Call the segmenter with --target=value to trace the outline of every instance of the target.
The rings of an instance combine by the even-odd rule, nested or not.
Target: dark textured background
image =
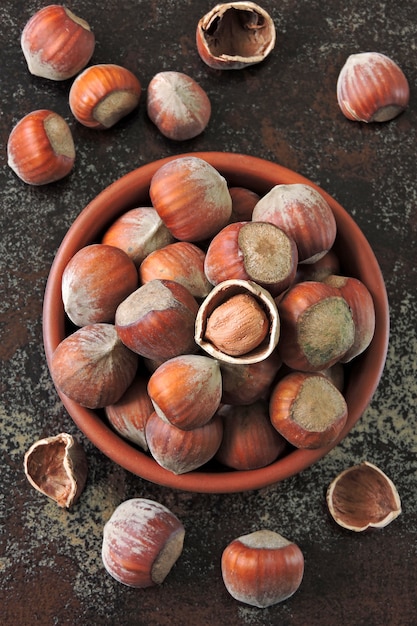
[[[71,116],[67,100],[70,82],[54,83],[30,76],[20,49],[20,30],[42,3],[5,0],[0,7],[0,145],[0,262],[1,384],[0,409],[1,436],[0,499],[1,523],[0,597],[2,625],[178,625],[405,626],[415,623],[417,575],[416,420],[417,367],[416,234],[417,36],[415,2],[359,1],[284,0],[263,2],[278,28],[276,49],[264,63],[237,72],[222,72],[206,68],[197,54],[194,33],[199,18],[215,5],[207,0],[69,2],[69,7],[92,25],[98,43],[91,63],[112,62],[126,66],[140,78],[144,90],[139,109],[112,129],[101,133],[81,127]],[[134,168],[164,156],[199,150],[225,150],[263,157],[300,172],[332,194],[357,221],[373,247],[385,277],[391,308],[391,337],[386,367],[374,401],[348,437],[324,459],[298,476],[259,491],[233,495],[193,495],[156,486],[123,471],[83,438],[61,405],[50,379],[43,351],[41,318],[43,293],[50,265],[64,234],[83,207],[106,186]],[[100,557],[102,527],[120,501],[140,495],[161,501],[181,518],[188,532],[184,552],[161,588],[134,590],[118,584],[105,573]],[[305,555],[305,576],[298,593],[283,604],[262,611],[234,601],[224,588],[220,573],[220,554],[230,539],[261,527],[271,528],[298,542]],[[338,109],[335,93],[337,77],[348,54],[369,50],[386,53],[400,65],[411,83],[410,108],[395,120],[379,126],[348,122]],[[23,115],[36,108],[51,108],[69,120],[77,148],[76,168],[68,178],[47,187],[33,189],[20,181],[7,166],[6,147],[9,131]],[[359,535],[337,528],[328,517],[323,499],[327,485],[343,468],[366,459],[379,465],[397,485],[403,504],[403,514],[386,529]],[[23,454],[36,439],[63,431],[77,434],[87,450],[90,469],[87,486],[79,503],[68,512],[32,489],[23,474]],[[196,79],[209,94],[214,112],[206,132],[194,140],[179,145],[164,139],[146,117],[146,86],[155,73],[170,69],[182,71]]]

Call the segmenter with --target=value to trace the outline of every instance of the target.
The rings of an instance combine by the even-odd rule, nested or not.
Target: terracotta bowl
[[[371,344],[365,352],[354,360],[349,370],[345,392],[349,413],[348,421],[339,439],[330,447],[311,450],[294,449],[267,467],[246,471],[229,470],[210,464],[196,471],[177,476],[162,467],[147,454],[114,432],[106,423],[103,412],[86,409],[60,393],[61,400],[75,423],[88,439],[115,462],[127,470],[153,483],[188,491],[214,493],[237,492],[261,488],[283,480],[307,468],[325,455],[346,436],[359,419],[370,402],[380,379],[385,362],[389,335],[389,312],[386,290],[378,263],[366,238],[349,214],[328,194],[299,174],[271,162],[245,155],[215,152],[193,154],[206,160],[221,172],[231,186],[243,186],[263,195],[276,184],[307,183],[319,190],[330,204],[337,222],[338,232],[335,246],[345,274],[359,278],[368,288],[373,296],[376,312],[376,331]],[[67,322],[61,297],[61,278],[67,262],[83,246],[99,240],[105,229],[121,214],[132,207],[149,204],[148,191],[151,178],[158,168],[173,157],[169,157],[148,164],[122,177],[99,194],[78,216],[64,238],[52,265],[45,292],[43,313],[44,344],[48,366],[56,346],[66,335]]]

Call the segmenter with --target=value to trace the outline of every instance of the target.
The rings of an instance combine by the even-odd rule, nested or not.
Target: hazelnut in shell
[[[184,141],[195,137],[203,132],[209,122],[211,114],[211,105],[208,95],[200,85],[191,77],[181,72],[175,71],[163,71],[156,74],[151,80],[147,88],[147,112],[150,119],[164,136],[175,141]]]
[[[217,461],[228,467],[238,470],[251,470],[267,466],[278,458],[287,449],[287,441],[274,429],[269,417],[268,404],[266,400],[258,400],[250,405],[242,406],[222,405],[216,414],[222,418],[223,424],[223,438],[215,457]]]
[[[314,449],[333,444],[341,434],[348,415],[348,409],[344,396],[337,388],[328,377],[318,373],[292,372],[278,381],[271,394],[269,405],[269,413],[272,424],[281,435],[290,443],[297,448]]]
[[[78,250],[65,267],[63,272],[61,287],[64,309],[70,320],[78,327],[96,323],[113,323],[117,307],[124,299],[138,287],[138,273],[133,262],[124,251],[113,246],[98,243],[85,246]]]
[[[95,46],[95,37],[88,23],[83,19],[77,16],[69,8],[55,4],[44,7],[35,13],[26,24],[21,34],[21,45],[30,73],[36,76],[58,81],[66,80],[78,74],[87,64],[92,56]]]
[[[186,287],[175,281],[162,279],[154,279],[142,285],[118,305],[115,317],[115,325],[119,336],[125,345],[134,352],[153,361],[163,361],[179,355],[196,352],[197,348],[194,341],[194,328],[198,307],[197,302]]]
[[[329,204],[322,194],[312,186],[302,183],[294,183],[290,184],[280,184],[275,186],[261,198],[254,208],[252,215],[252,221],[270,222],[276,225],[289,235],[295,241],[298,251],[298,262],[303,263],[313,263],[326,254],[332,247],[335,240],[337,228],[335,217]]]
[[[221,560],[222,577],[227,590],[235,599],[246,604],[260,608],[266,608],[282,602],[290,597],[297,591],[301,584],[304,572],[304,556],[298,545],[278,533],[268,529],[262,529],[237,538],[230,542],[223,552]]]
[[[154,408],[147,391],[148,378],[138,373],[137,375],[122,397],[116,402],[105,407],[104,410],[108,421],[111,425],[121,436],[137,445],[146,451],[148,448],[145,435],[145,431],[146,423]]]
[[[291,287],[280,301],[278,307],[282,329],[278,349],[284,363],[292,369],[306,371],[318,371],[329,368],[342,358],[353,345],[355,336],[355,325],[351,309],[345,299],[337,288],[319,281],[305,281],[296,284]]]
[[[327,506],[332,517],[339,526],[355,532],[361,532],[371,528],[384,528],[401,514],[401,501],[397,490],[391,479],[378,467],[367,461],[358,464],[346,469],[337,476],[329,485],[326,496]]]
[[[113,324],[103,323],[97,323],[81,327],[63,339],[58,345],[52,355],[50,369],[55,386],[62,393],[81,405],[91,409],[102,408],[118,401],[133,381],[138,367],[138,356],[126,347],[120,339]]]
[[[24,459],[24,469],[27,479],[35,489],[52,499],[61,507],[69,508],[77,502],[84,488],[87,477],[88,466],[86,454],[82,445],[71,435],[67,433],[60,434],[39,440],[33,444],[25,454]]]
[[[129,256],[138,268],[144,259],[154,251],[163,247],[173,242],[173,237],[153,207],[137,207],[127,211],[120,216],[108,227],[103,236],[102,241],[103,244],[112,245],[121,249]]]
[[[221,443],[223,432],[223,421],[217,414],[208,422],[201,426],[197,426],[190,430],[184,430],[165,420],[154,411],[147,421],[145,431],[146,438],[150,452],[157,463],[165,469],[174,474],[179,475],[196,470],[204,465],[213,458]]]
[[[213,166],[203,159],[191,155],[176,158],[167,162],[156,171],[151,180],[149,193],[153,205],[160,216],[174,237],[179,240],[195,242],[204,241],[215,234],[228,223],[232,209],[232,201],[225,178]]]
[[[211,240],[206,253],[204,265],[206,277],[215,285],[226,280],[235,279],[250,280],[262,286],[275,296],[286,290],[294,280],[298,261],[298,252],[294,240],[285,232],[273,224],[266,222],[240,221],[227,225]]]
[[[209,422],[219,407],[222,393],[222,382],[220,368],[218,361],[210,357],[197,354],[186,354],[170,359],[161,364],[150,377],[148,383],[148,390],[149,396],[158,415],[170,423],[185,430],[189,430],[201,426]]]
[[[340,108],[345,117],[351,120],[368,123],[377,122],[385,122],[393,119],[405,110],[409,103],[410,91],[408,80],[399,66],[390,57],[378,52],[361,52],[349,56],[339,74],[337,85],[337,100]]]
[[[72,171],[75,160],[75,148],[71,130],[65,119],[53,111],[46,109],[39,109],[28,114],[18,121],[10,133],[7,145],[8,165],[22,181],[28,184],[37,186],[51,183],[62,179]]]
[[[181,521],[166,507],[158,502],[143,498],[132,498],[121,503],[114,511],[104,527],[102,547],[102,558],[105,569],[116,580],[125,585],[136,588],[145,588],[162,584],[181,554],[183,549],[185,530]]]
[[[140,82],[136,76],[128,69],[116,64],[99,64],[88,67],[75,78],[69,93],[69,103],[71,111],[78,122],[89,128],[101,130],[111,128],[121,119],[130,113],[138,106],[142,90]]]
[[[139,269],[139,273],[142,284],[154,279],[166,279],[173,280],[185,286],[195,298],[205,298],[213,287],[207,278],[204,270],[205,252],[196,245],[190,242],[178,241],[167,245],[149,254],[142,262]]]

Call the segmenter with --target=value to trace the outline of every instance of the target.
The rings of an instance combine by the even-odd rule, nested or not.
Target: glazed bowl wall
[[[386,290],[378,262],[365,236],[351,217],[331,196],[303,176],[274,163],[246,155],[218,152],[192,153],[209,162],[225,177],[229,185],[246,187],[262,195],[278,184],[305,183],[320,191],[330,205],[336,218],[338,233],[334,247],[341,261],[343,273],[360,279],[368,288],[374,300],[376,316],[376,327],[373,339],[367,350],[353,361],[349,369],[344,393],[349,413],[346,425],[338,440],[329,447],[312,450],[295,449],[265,468],[245,471],[224,470],[208,466],[186,474],[176,475],[163,468],[148,455],[113,431],[106,423],[103,412],[86,409],[59,392],[63,404],[77,426],[95,446],[115,462],[129,471],[151,482],[187,491],[214,493],[236,492],[261,488],[283,480],[302,471],[324,456],[348,434],[370,403],[379,382],[385,364],[389,334],[389,311]],[[61,296],[61,281],[64,268],[72,256],[81,248],[100,239],[106,228],[120,215],[132,207],[150,205],[148,192],[151,178],[158,168],[179,155],[150,163],[126,175],[105,189],[83,209],[68,231],[61,244],[52,265],[46,286],[43,310],[43,332],[45,353],[49,367],[54,350],[67,333],[67,322]]]

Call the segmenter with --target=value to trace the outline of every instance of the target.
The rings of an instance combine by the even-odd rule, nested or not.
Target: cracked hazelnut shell
[[[360,532],[372,528],[384,528],[401,514],[401,501],[397,490],[391,479],[378,467],[367,460],[342,471],[329,485],[326,496],[326,501],[330,514],[337,524],[351,531]]]

